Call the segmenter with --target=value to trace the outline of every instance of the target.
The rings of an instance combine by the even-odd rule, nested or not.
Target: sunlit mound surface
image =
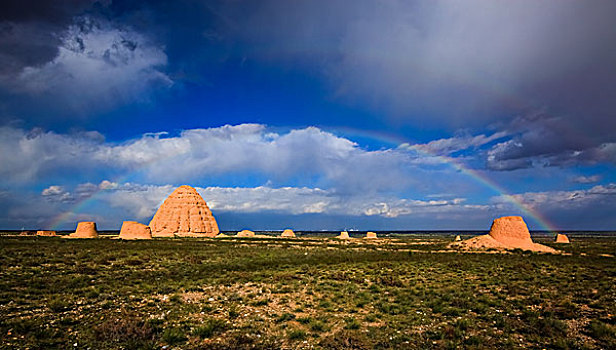
[[[76,231],[65,237],[68,238],[97,238],[98,234],[96,224],[95,222],[79,222],[77,226]]]
[[[520,216],[509,216],[495,219],[488,235],[483,235],[462,241],[457,241],[450,244],[449,247],[464,250],[485,250],[489,249],[504,250],[519,249],[537,252],[550,253],[557,253],[558,251],[550,247],[533,242],[526,224]]]
[[[149,227],[143,224],[133,221],[124,221],[122,225],[121,230],[119,236],[120,239],[128,240],[147,239],[152,239],[151,231]]]
[[[567,235],[563,234],[557,234],[555,238],[555,243],[569,244],[570,242],[570,241]]]
[[[282,232],[281,237],[289,238],[293,238],[296,237],[296,236],[293,230],[289,229],[286,229]]]
[[[371,231],[370,231],[368,232],[367,232],[365,237],[363,238],[368,239],[376,239],[378,238],[376,233]]]
[[[153,237],[172,237],[176,236],[185,237],[214,237],[220,232],[216,221],[205,201],[193,187],[184,185],[177,188],[163,203],[159,208],[151,221],[149,225]]]
[[[56,231],[48,230],[39,230],[36,232],[36,236],[51,237],[56,237],[57,235]]]
[[[250,237],[255,237],[255,233],[253,231],[247,230],[241,230],[243,231],[239,231],[236,236],[239,237],[245,237],[243,238]]]
[[[348,239],[350,238],[348,232],[346,231],[342,231],[339,236],[338,236],[335,238],[342,239]]]

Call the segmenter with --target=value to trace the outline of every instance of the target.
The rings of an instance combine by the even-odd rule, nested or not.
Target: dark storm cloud
[[[71,23],[73,17],[88,9],[93,9],[93,5],[102,6],[99,2],[79,0],[55,1],[18,0],[9,0],[0,2],[0,75],[21,70],[25,67],[43,64],[51,60],[57,55],[60,42],[58,33]]]
[[[341,101],[381,111],[395,119],[422,126],[427,125],[453,131],[459,128],[481,129],[488,125],[497,125],[499,131],[514,129],[518,135],[494,148],[489,168],[502,170],[533,166],[548,166],[614,160],[612,143],[616,141],[616,30],[613,24],[616,1],[484,1],[355,1],[351,7],[345,1],[271,1],[261,2],[248,10],[233,2],[223,11],[230,22],[241,23],[239,31],[225,33],[247,44],[243,47],[248,57],[317,69],[329,83],[332,94]],[[552,116],[539,121],[514,118],[540,109]]]
[[[592,125],[585,128],[581,126],[574,128],[567,118],[553,116],[542,112],[516,118],[506,127],[507,131],[512,137],[508,140],[494,145],[487,153],[487,167],[492,170],[513,170],[522,168],[556,166],[571,166],[579,164],[616,163],[616,135],[608,134],[593,131],[591,130],[602,125]]]
[[[46,118],[54,119],[57,115],[74,118],[104,112],[128,103],[148,101],[150,96],[156,89],[170,87],[173,83],[163,70],[168,61],[163,45],[147,35],[136,30],[128,23],[123,22],[120,16],[100,2],[85,1],[45,4],[29,12],[22,6],[10,3],[0,25],[0,45],[2,49],[0,63],[0,96],[5,110],[16,111],[18,115],[40,115],[44,109]],[[3,120],[7,115],[0,115]]]
[[[399,1],[394,0],[385,2],[357,1],[350,7],[346,1],[264,1],[248,13],[243,7],[235,16],[231,10],[226,16],[241,24],[240,38],[254,45],[252,55],[268,59],[307,62],[320,66],[337,94],[358,103],[371,103],[378,108],[396,112],[402,117],[424,120],[428,114],[438,122],[453,125],[467,124],[495,118],[498,112],[547,106],[557,114],[574,114],[574,118],[584,118],[616,125],[605,116],[613,110],[616,93],[616,71],[613,64],[616,60],[616,27],[612,25],[616,4],[612,1],[593,1],[591,6],[584,2],[568,0],[564,1]]]

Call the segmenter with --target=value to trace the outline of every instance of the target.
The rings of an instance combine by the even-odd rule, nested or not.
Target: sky
[[[521,214],[532,230],[616,230],[616,25],[616,2],[609,0],[559,0],[377,1],[299,0],[153,1],[7,0],[0,3],[0,229],[73,229],[78,221],[96,221],[100,230],[118,230],[125,219],[148,223],[159,205],[180,184],[195,186],[210,206],[222,230],[256,229],[335,230],[487,230],[495,217]]]

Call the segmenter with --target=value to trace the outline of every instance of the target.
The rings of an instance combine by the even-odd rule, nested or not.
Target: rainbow
[[[476,170],[469,168],[457,159],[432,153],[426,150],[416,147],[409,146],[409,148],[421,155],[428,156],[437,159],[442,163],[450,166],[458,172],[463,174],[481,185],[486,187],[500,196],[513,205],[525,215],[527,219],[530,218],[539,225],[541,230],[551,232],[556,232],[555,226],[548,221],[545,217],[512,195],[504,188],[488,177]],[[345,127],[341,128],[327,128],[335,133],[351,140],[355,137],[368,138],[378,141],[393,148],[405,145],[410,145],[409,141],[399,136],[381,132],[361,130]],[[53,230],[58,229],[60,225],[68,221],[71,216],[79,212],[85,208],[91,203],[96,202],[96,197],[103,190],[99,185],[98,188],[93,194],[78,201],[71,207],[51,220],[48,226]],[[120,176],[110,181],[116,183],[121,184],[128,180],[132,175],[141,170],[161,161],[175,156],[177,154],[172,154],[143,164],[138,168],[123,176]]]
[[[90,195],[77,201],[67,210],[52,218],[47,226],[52,230],[58,230],[61,224],[69,221],[71,216],[79,212],[85,208],[91,203],[96,202],[96,196],[105,190],[100,185],[97,185],[97,190]],[[108,181],[121,185],[130,179],[134,174],[155,164],[170,158],[172,158],[182,153],[183,152],[171,152],[163,157],[153,157],[149,162],[144,162],[138,167],[124,175],[115,177]],[[158,138],[160,134],[152,134],[156,138]],[[149,134],[145,134],[144,137]]]
[[[531,219],[537,223],[542,231],[556,232],[556,226],[541,214],[533,209],[511,194],[507,190],[485,175],[476,170],[470,168],[455,158],[439,155],[424,149],[410,145],[409,141],[398,136],[382,132],[361,130],[346,127],[342,128],[336,128],[336,132],[351,139],[353,136],[372,139],[393,147],[400,147],[408,144],[410,149],[419,154],[437,159],[442,163],[450,166],[458,172],[463,174],[483,186],[488,188],[496,194],[500,196],[513,205],[522,212],[524,216]]]

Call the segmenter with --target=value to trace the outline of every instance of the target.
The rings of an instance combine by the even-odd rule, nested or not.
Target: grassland
[[[448,244],[444,238],[399,239],[377,244],[355,239],[353,244],[322,239],[276,240],[251,239],[120,241],[107,239],[85,240],[33,237],[0,237],[1,270],[0,275],[0,343],[2,348],[125,349],[231,349],[319,348],[323,349],[456,348],[545,348],[600,349],[616,348],[616,258],[603,256],[616,253],[616,238],[586,238],[577,240],[566,249],[571,255],[543,255],[520,252],[509,254],[466,254],[439,252]]]

